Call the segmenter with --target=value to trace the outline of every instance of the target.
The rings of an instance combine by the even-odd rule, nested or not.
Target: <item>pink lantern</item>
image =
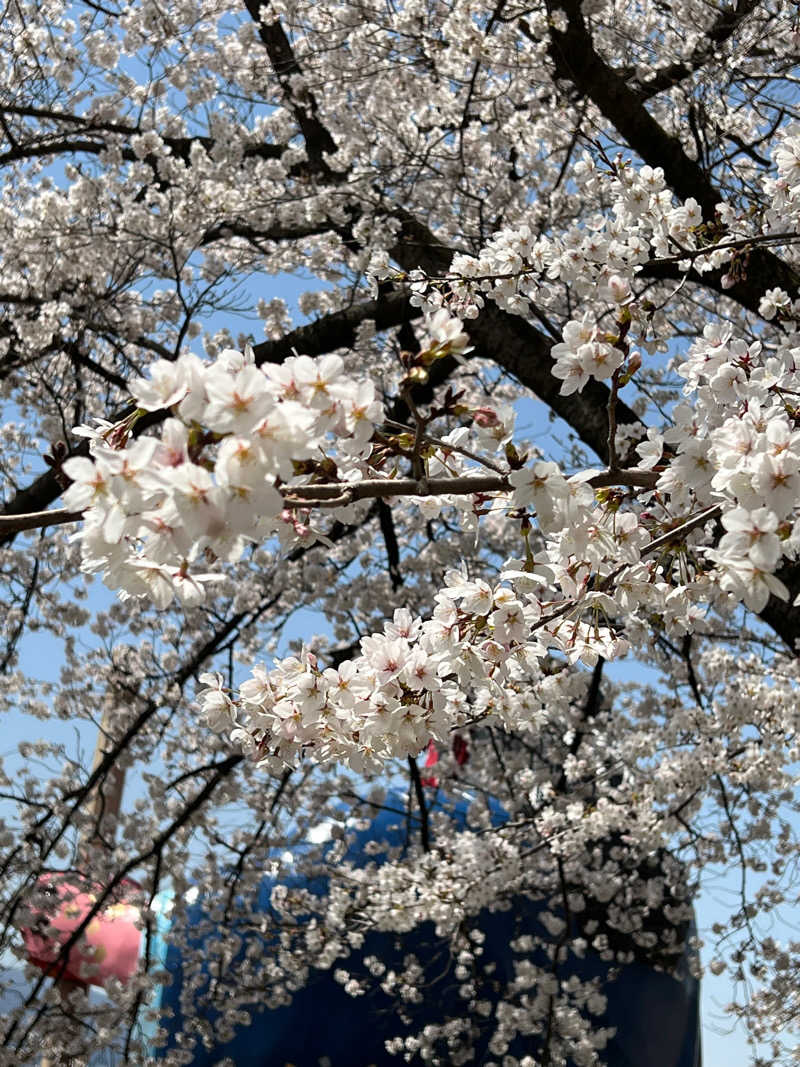
[[[38,893],[59,899],[51,905],[31,908],[34,922],[22,932],[29,962],[51,974],[84,986],[92,985],[103,986],[110,977],[125,982],[136,972],[142,931],[136,925],[140,918],[140,909],[127,899],[139,888],[138,884],[126,879],[111,895],[98,913],[93,916],[79,939],[70,949],[66,965],[62,972],[61,949],[84,920],[96,902],[102,890],[100,886],[83,882],[72,871],[42,875],[37,881]]]

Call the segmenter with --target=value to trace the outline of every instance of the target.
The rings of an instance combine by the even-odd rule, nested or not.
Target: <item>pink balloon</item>
[[[34,923],[22,931],[29,962],[50,973],[80,984],[102,986],[112,977],[126,983],[136,971],[142,932],[136,925],[140,918],[140,909],[127,899],[140,886],[128,879],[119,887],[91,920],[78,941],[70,949],[66,966],[62,973],[60,955],[62,947],[81,924],[98,899],[103,887],[79,882],[73,872],[42,875],[37,882],[39,890],[58,896],[58,903],[51,907],[32,909]]]

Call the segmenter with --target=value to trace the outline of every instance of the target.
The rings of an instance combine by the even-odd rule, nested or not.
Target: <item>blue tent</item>
[[[396,1067],[404,1059],[386,1053],[386,1039],[419,1032],[425,1024],[463,1016],[465,1008],[448,945],[435,936],[433,924],[425,922],[408,935],[370,932],[358,957],[350,956],[344,964],[350,973],[366,978],[371,992],[355,998],[346,993],[329,970],[312,972],[308,985],[296,993],[288,1006],[261,1011],[256,1002],[251,1009],[252,1021],[229,1040],[195,1051],[191,1067],[213,1067],[227,1058],[238,1067],[316,1067],[321,1063],[333,1067]],[[607,1002],[605,1015],[593,1019],[595,1025],[617,1029],[603,1056],[610,1067],[700,1067],[699,982],[689,975],[688,952],[673,976],[636,961],[621,968],[615,980],[608,981],[609,965],[589,950],[582,959],[571,957],[559,967],[559,978],[600,979]],[[489,965],[482,997],[495,1006],[514,977],[514,954],[508,945],[523,933],[544,933],[539,921],[544,904],[519,895],[508,911],[481,912],[474,925],[484,934],[482,969]],[[358,961],[374,955],[395,969],[412,952],[424,968],[426,993],[422,1004],[402,1006],[405,1022],[398,1012],[396,999],[387,995]],[[181,1002],[183,974],[180,952],[169,946],[164,959],[173,981],[163,989],[161,1001],[169,1048],[174,1048],[184,1023]],[[394,813],[382,809],[368,829],[356,835],[346,858],[366,863],[365,844],[373,838],[402,846],[406,837]],[[503,1058],[489,1053],[488,1043],[494,1028],[490,1016],[479,1020],[472,1064],[496,1062]],[[188,908],[188,929],[208,927],[207,906],[201,896]],[[537,1057],[539,1039],[518,1037],[507,1051],[513,1055]],[[258,910],[269,911],[274,879],[264,878],[259,891]],[[202,988],[192,994],[192,1009],[211,1022],[217,1013],[204,1005]],[[530,954],[533,963],[546,966],[548,958],[541,951]],[[321,894],[325,891],[324,879],[304,887]],[[205,934],[199,933],[193,947],[202,951]],[[467,804],[463,804],[456,816],[463,823]],[[269,941],[264,942],[264,954],[271,952]],[[391,798],[402,809],[400,798]]]

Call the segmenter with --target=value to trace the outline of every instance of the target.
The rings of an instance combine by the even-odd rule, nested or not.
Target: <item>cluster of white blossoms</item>
[[[334,668],[321,669],[312,653],[283,659],[271,670],[258,666],[233,699],[219,674],[205,674],[199,700],[211,728],[228,733],[257,761],[275,770],[294,764],[303,752],[312,751],[316,762],[342,762],[357,771],[375,770],[390,757],[416,755],[432,737],[445,743],[453,726],[510,702],[521,669],[530,674],[531,632],[542,612],[535,595],[519,596],[505,583],[492,588],[482,581],[471,581],[457,572],[449,572],[430,619],[414,618],[407,609],[398,609],[381,632],[361,639],[361,655]]]
[[[604,169],[586,152],[574,167],[573,178],[586,199],[609,198],[612,211],[591,216],[583,225],[575,225],[560,233],[535,235],[535,220],[497,231],[477,255],[455,254],[445,284],[427,279],[421,270],[409,274],[416,304],[432,310],[446,305],[463,317],[475,317],[488,298],[509,312],[526,315],[535,309],[560,309],[563,284],[567,284],[579,300],[628,304],[636,275],[652,257],[674,257],[677,248],[687,252],[686,266],[705,272],[725,265],[734,257],[734,248],[713,246],[699,254],[704,238],[702,211],[693,197],[676,205],[661,168],[635,167],[621,157]],[[554,354],[558,360],[584,346],[579,362],[586,364],[583,378],[556,372],[570,383],[566,391],[578,389],[588,375],[607,378],[622,363],[589,310],[564,330],[564,347]],[[724,203],[719,204],[719,215],[735,237],[753,234],[752,220],[737,218]],[[651,310],[647,313],[654,337],[666,323]],[[388,267],[379,264],[374,272],[381,278],[392,275]],[[642,346],[654,351],[659,343],[650,339]]]
[[[233,696],[219,673],[203,675],[199,701],[209,727],[228,734],[252,759],[274,771],[293,765],[305,752],[321,763],[339,762],[358,772],[373,771],[389,758],[416,755],[432,738],[446,744],[453,728],[494,716],[504,727],[528,729],[547,702],[548,678],[539,665],[549,649],[557,649],[570,658],[595,662],[600,654],[612,658],[624,654],[628,644],[595,617],[589,625],[579,618],[583,612],[601,604],[603,595],[582,589],[566,626],[561,611],[548,615],[539,596],[550,570],[545,564],[536,568],[541,575],[525,570],[525,561],[512,561],[495,586],[453,570],[447,573],[429,620],[413,617],[407,609],[398,609],[381,633],[361,638],[361,656],[324,670],[310,652],[278,661],[272,670],[260,665]]]
[[[770,229],[777,231],[784,231],[790,226],[796,227],[800,221],[800,124],[793,122],[781,131],[777,147],[773,154],[777,177],[770,176],[764,179],[765,190],[772,200],[766,213],[765,220]]]
[[[624,352],[606,340],[588,312],[582,320],[568,322],[563,331],[564,340],[553,347],[552,354],[556,360],[552,374],[563,381],[560,393],[567,395],[580,390],[591,377],[601,380],[609,377],[623,364]],[[609,280],[627,289],[627,285],[615,275]]]
[[[725,535],[705,554],[717,565],[722,589],[730,592],[756,612],[762,610],[771,594],[786,600],[790,593],[774,573],[784,556],[793,558],[800,547],[800,522],[797,504],[800,494],[800,432],[794,400],[800,354],[800,336],[792,332],[781,345],[769,351],[759,341],[748,344],[733,337],[730,325],[708,325],[677,371],[687,380],[686,392],[697,396],[693,407],[683,403],[675,411],[675,427],[665,435],[678,452],[659,479],[658,487],[672,496],[719,504]]]
[[[247,544],[276,533],[287,541],[308,533],[295,512],[287,509],[277,484],[301,487],[310,476],[296,476],[296,464],[334,454],[352,480],[360,476],[360,461],[383,410],[371,382],[355,380],[344,373],[343,360],[334,354],[315,361],[306,356],[291,357],[279,366],[256,367],[252,352],[224,351],[212,365],[192,355],[154,363],[149,377],[136,379],[130,386],[140,410],[124,424],[77,431],[91,437],[91,459],[76,456],[65,461],[63,471],[73,482],[63,495],[66,508],[84,511],[84,525],[79,534],[85,570],[102,572],[106,583],[128,595],[146,596],[163,608],[176,596],[188,606],[203,601],[205,584],[221,577],[218,571],[196,568],[198,561],[237,561]],[[127,440],[140,414],[166,408],[174,413],[163,424],[159,438],[147,435]]]

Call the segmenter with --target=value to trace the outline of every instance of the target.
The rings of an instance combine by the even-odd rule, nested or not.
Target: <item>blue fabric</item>
[[[385,1041],[400,1034],[417,1032],[428,1022],[463,1016],[464,1002],[459,996],[448,945],[436,938],[432,924],[426,923],[404,936],[373,932],[367,936],[363,949],[341,964],[351,973],[359,976],[359,959],[374,954],[390,968],[399,968],[406,954],[414,953],[424,967],[427,981],[424,1004],[407,1007],[413,1022],[408,1030],[398,1016],[395,1000],[382,992],[374,978],[368,981],[369,994],[355,998],[345,993],[330,971],[313,972],[308,985],[295,994],[289,1006],[265,1012],[253,1007],[251,1024],[241,1029],[231,1042],[196,1052],[191,1067],[213,1067],[228,1056],[237,1067],[316,1067],[321,1063],[336,1067],[396,1067],[404,1060],[387,1055]],[[612,1067],[700,1067],[698,982],[689,976],[686,965],[676,978],[640,964],[625,965],[616,981],[602,983],[608,1002],[606,1014],[596,1019],[596,1025],[616,1028],[616,1036],[610,1040],[603,1058]],[[483,962],[495,965],[485,996],[495,1004],[515,972],[509,943],[522,934],[542,932],[538,919],[544,905],[520,895],[507,912],[482,912],[475,923],[485,935]],[[349,850],[348,860],[366,862],[364,847],[368,840],[379,839],[403,846],[405,831],[391,826],[402,820],[390,812],[380,811],[367,831],[359,832]],[[180,1001],[182,974],[180,954],[170,947],[165,960],[174,982],[162,992],[162,1006],[174,1012],[174,1018],[163,1023],[170,1031],[169,1048],[182,1028]],[[572,958],[560,967],[559,976],[606,979],[608,967],[597,955],[589,954],[582,960]],[[491,1021],[476,1044],[473,1065],[502,1058],[488,1053],[487,1042],[493,1028]],[[508,1051],[515,1056],[538,1054],[536,1039],[518,1038]],[[189,909],[190,928],[207,922],[202,898]],[[274,881],[264,878],[257,906],[267,912]],[[307,887],[318,893],[326,891],[323,878]],[[546,957],[541,952],[530,957],[535,964],[546,965]],[[493,814],[500,823],[504,812],[497,806]],[[465,803],[459,813],[462,823],[467,809]],[[391,798],[400,809],[403,801]]]

